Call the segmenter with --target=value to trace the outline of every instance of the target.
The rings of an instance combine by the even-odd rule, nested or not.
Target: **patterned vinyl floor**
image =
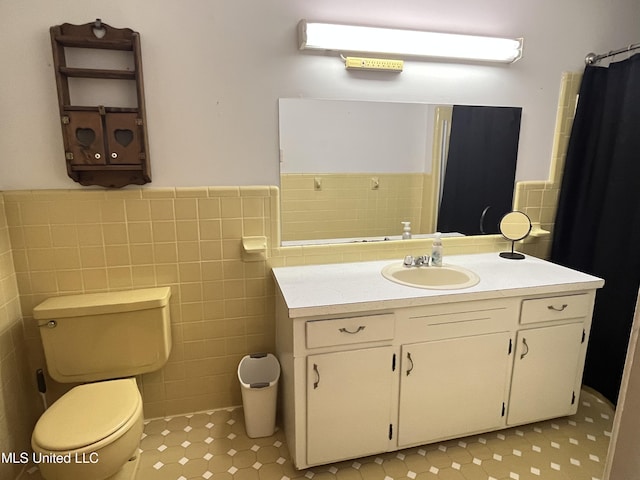
[[[183,480],[192,479],[237,480],[500,480],[600,480],[603,474],[614,414],[613,408],[596,393],[583,389],[577,415],[479,435],[298,471],[292,465],[283,432],[279,430],[271,437],[252,439],[246,437],[242,408],[234,408],[147,421],[141,443],[141,457],[136,480]],[[37,467],[32,466],[23,473],[22,479],[41,480]]]

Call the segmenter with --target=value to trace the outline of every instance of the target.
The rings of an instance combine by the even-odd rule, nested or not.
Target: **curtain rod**
[[[627,47],[619,49],[614,51],[610,51],[607,53],[598,55],[594,53],[589,53],[586,57],[584,62],[588,65],[592,65],[607,57],[614,56],[618,54],[628,52],[640,48],[640,42],[635,44],[631,44]]]

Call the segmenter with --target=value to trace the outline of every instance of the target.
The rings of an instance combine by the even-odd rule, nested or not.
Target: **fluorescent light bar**
[[[301,20],[298,26],[300,49],[328,50],[342,52],[356,52],[469,60],[509,63],[516,62],[522,55],[522,39],[515,39],[430,32],[376,27],[355,26],[312,22]]]

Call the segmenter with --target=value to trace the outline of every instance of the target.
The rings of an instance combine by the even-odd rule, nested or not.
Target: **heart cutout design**
[[[96,26],[92,27],[92,31],[95,37],[99,39],[102,39],[106,34],[106,30],[101,24],[100,26]]]
[[[133,141],[134,137],[133,131],[128,129],[116,129],[114,132],[115,141],[124,147],[126,147]]]
[[[94,130],[90,128],[77,128],[75,133],[77,141],[84,147],[90,147],[95,140],[96,136]]]

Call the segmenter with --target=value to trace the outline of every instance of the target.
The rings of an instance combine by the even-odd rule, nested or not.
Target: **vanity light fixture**
[[[299,49],[304,49],[383,54],[408,56],[507,63],[512,63],[522,57],[523,38],[516,39],[431,32],[388,28],[323,23],[301,20],[298,25]]]

